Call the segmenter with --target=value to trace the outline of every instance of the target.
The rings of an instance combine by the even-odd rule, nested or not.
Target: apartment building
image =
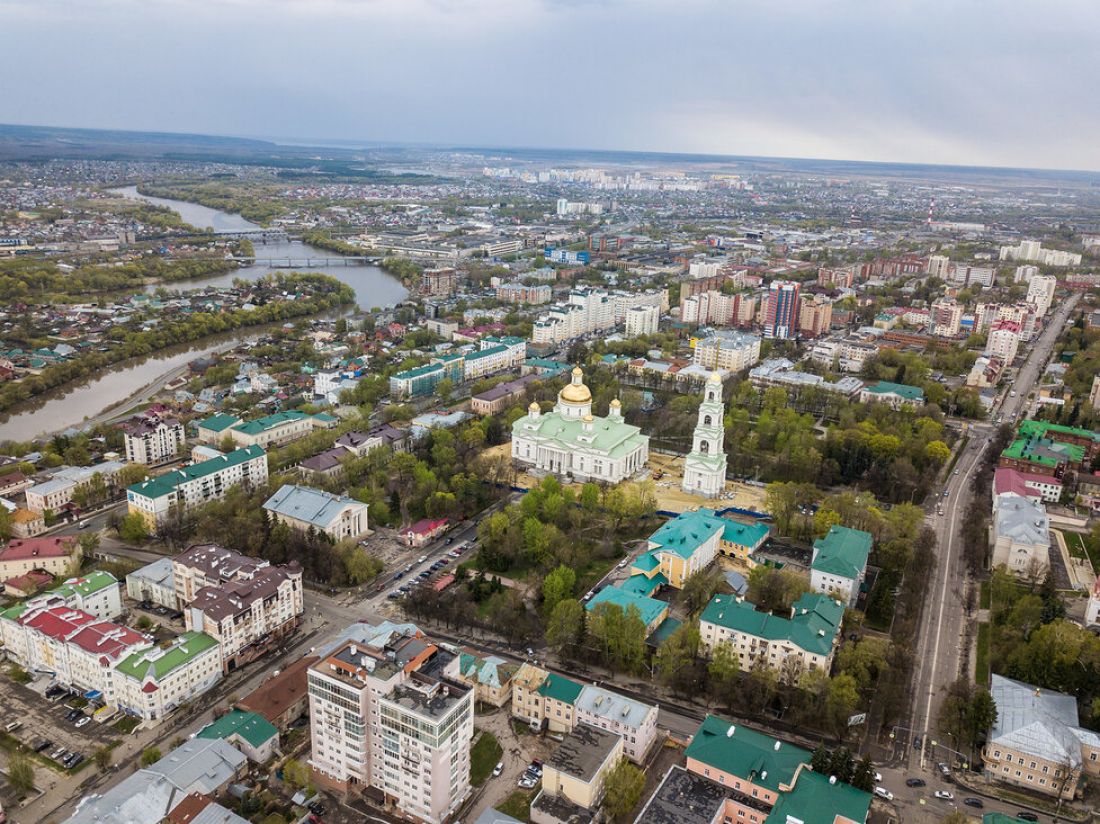
[[[612,294],[612,308],[614,323],[619,324],[625,323],[629,312],[635,308],[652,308],[656,310],[658,315],[669,310],[668,288],[629,292],[617,291]]]
[[[764,308],[763,329],[764,337],[769,338],[788,339],[796,337],[798,330],[798,323],[800,315],[800,284],[792,281],[772,281]]]
[[[216,639],[199,632],[185,632],[166,646],[155,646],[133,653],[121,661],[109,672],[105,697],[108,703],[128,714],[146,720],[162,719],[183,704],[191,702],[214,686],[222,677],[221,657]]]
[[[948,283],[959,286],[979,285],[988,288],[994,284],[995,271],[994,267],[952,263],[948,266],[946,279]]]
[[[531,819],[534,824],[553,824],[557,822],[590,820],[589,816],[597,810],[604,798],[606,777],[623,758],[623,742],[621,737],[581,722],[565,736],[544,764],[540,791],[531,802]]]
[[[820,375],[795,370],[793,362],[785,358],[770,358],[750,370],[749,377],[753,385],[757,387],[780,386],[794,390],[811,387],[830,392],[835,392],[851,399],[856,398],[864,385],[862,381],[854,377],[846,376],[834,382],[828,381]]]
[[[924,391],[919,387],[883,381],[878,381],[873,384],[862,386],[859,395],[859,403],[884,403],[895,409],[906,407],[916,408],[924,405]]]
[[[752,367],[759,362],[761,343],[761,339],[754,335],[732,332],[721,332],[695,343],[693,359],[694,363],[708,369],[735,372]]]
[[[184,427],[179,421],[173,418],[139,418],[122,426],[126,458],[127,462],[151,465],[171,460],[180,454],[186,439]]]
[[[245,555],[215,544],[195,544],[172,558],[172,578],[177,597],[181,604],[187,604],[194,600],[196,593],[204,587],[218,587],[224,584],[253,579],[270,565],[269,561]]]
[[[930,255],[927,260],[925,272],[931,277],[935,277],[947,281],[950,264],[950,258],[945,255]]]
[[[643,703],[595,685],[585,685],[530,664],[523,664],[511,679],[512,716],[537,729],[545,728],[553,733],[569,733],[582,723],[615,734],[623,739],[623,753],[637,763],[642,763],[658,738],[656,723],[658,709],[656,705]]]
[[[1080,254],[1057,250],[1043,248],[1041,242],[1030,240],[1023,240],[1016,246],[1000,246],[999,259],[1003,261],[1017,261],[1035,263],[1041,265],[1058,267],[1073,266],[1079,266],[1082,258]]]
[[[175,589],[173,573],[173,562],[171,558],[166,557],[157,560],[126,575],[126,592],[131,599],[138,602],[147,602],[163,606],[172,610],[179,610],[180,604]]]
[[[606,290],[592,287],[571,290],[566,301],[553,307],[534,322],[532,339],[535,344],[559,343],[594,332],[613,328],[615,324],[613,300]]]
[[[636,819],[635,824],[735,822],[739,824],[865,824],[869,816],[872,796],[832,777],[811,770],[811,752],[746,727],[733,724],[710,714],[701,722],[685,752],[686,764],[671,767]]]
[[[340,791],[358,793],[373,789],[400,815],[430,824],[438,824],[453,814],[469,794],[470,747],[473,735],[473,691],[443,675],[454,654],[437,645],[411,624],[386,624],[357,627],[352,640],[343,640],[307,670],[311,725],[311,764],[317,782]]]
[[[224,430],[221,437],[229,437],[238,448],[259,447],[267,448],[280,446],[306,436],[319,429],[330,429],[336,425],[338,419],[325,413],[311,415],[294,410],[275,413],[255,420],[235,424]]]
[[[855,606],[865,576],[867,563],[873,542],[872,535],[867,532],[833,524],[826,536],[814,541],[811,565],[811,587],[814,591],[831,596],[850,606]]]
[[[997,507],[994,517],[992,566],[1004,566],[1013,574],[1041,580],[1049,569],[1050,521],[1044,506],[1013,493],[998,496]]]
[[[983,354],[999,358],[1007,365],[1011,365],[1017,356],[1020,340],[1020,325],[1011,321],[996,321],[991,327],[988,333],[986,346]]]
[[[858,373],[869,358],[877,354],[877,348],[873,345],[856,336],[850,336],[839,340],[833,339],[823,339],[815,342],[811,350],[811,360],[816,363],[845,372]]]
[[[424,295],[431,296],[449,296],[454,294],[457,289],[458,274],[455,268],[443,268],[425,269],[421,274],[420,292]]]
[[[1052,275],[1035,275],[1028,281],[1028,290],[1025,298],[1026,302],[1035,306],[1037,315],[1041,318],[1048,312],[1050,307],[1053,302],[1057,286],[1057,278]]]
[[[627,310],[625,321],[625,337],[635,337],[643,335],[652,335],[658,333],[660,314],[659,309],[653,306],[636,306]]]
[[[466,354],[463,363],[463,372],[464,380],[469,381],[510,369],[517,368],[523,363],[526,357],[526,340],[517,337],[509,336],[504,338],[488,337],[482,340],[478,351]]]
[[[128,511],[142,516],[153,530],[167,520],[176,506],[186,510],[213,500],[220,500],[228,490],[240,484],[259,485],[266,482],[268,476],[267,455],[260,446],[249,446],[131,485],[127,490]]]
[[[516,304],[540,305],[550,302],[553,295],[552,288],[546,284],[527,284],[515,282],[511,283],[502,283],[496,287],[496,297],[504,302]]]
[[[933,335],[944,337],[957,337],[960,332],[963,309],[953,298],[942,298],[933,302],[931,306],[931,331]]]
[[[823,294],[816,294],[810,299],[804,299],[800,301],[798,324],[799,334],[804,337],[815,338],[827,333],[831,326],[832,320],[833,302]]]
[[[718,644],[728,643],[738,657],[742,671],[748,671],[758,660],[780,673],[794,674],[819,669],[828,673],[839,638],[839,630],[845,607],[842,603],[822,594],[805,594],[793,605],[790,619],[757,610],[752,604],[737,596],[715,595],[700,616],[701,643],[709,656]]]
[[[327,535],[335,541],[347,539],[355,540],[368,533],[368,505],[344,495],[338,495],[304,486],[284,484],[262,506],[273,519],[303,532],[311,530]]]
[[[457,384],[464,380],[464,357],[460,352],[435,358],[427,365],[396,373],[389,378],[389,393],[396,398],[408,398],[423,397],[432,394],[442,379],[448,379]]]
[[[119,472],[127,465],[119,461],[106,461],[96,465],[85,467],[63,467],[55,471],[49,481],[33,485],[25,490],[26,508],[35,513],[59,512],[72,502],[76,491],[92,484],[102,482],[109,491],[117,488]]]
[[[44,571],[55,577],[65,576],[71,572],[79,570],[82,554],[80,545],[74,536],[52,536],[23,539],[17,538],[10,540],[7,546],[0,550],[0,582],[37,570]]]
[[[984,773],[988,780],[1016,786],[1057,798],[1071,800],[1077,796],[1084,776],[1100,776],[1100,734],[1080,727],[1076,697],[1041,688],[994,674],[990,683],[990,693],[997,707],[997,719],[982,750]]]

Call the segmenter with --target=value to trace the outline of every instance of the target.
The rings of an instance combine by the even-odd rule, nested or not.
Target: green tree
[[[8,782],[17,795],[22,796],[30,792],[35,786],[35,779],[33,765],[27,756],[16,751],[10,755],[7,766]]]
[[[872,792],[875,785],[874,778],[875,774],[875,770],[872,762],[870,756],[866,756],[858,762],[853,773],[851,781],[851,785],[858,789],[868,792]]]
[[[846,673],[840,673],[830,680],[826,697],[826,719],[831,728],[838,733],[843,732],[847,727],[848,720],[859,704],[859,695],[858,686],[854,678]]]
[[[543,610],[546,615],[552,614],[558,603],[565,599],[573,597],[576,583],[576,573],[572,568],[562,565],[551,572],[544,578],[542,586]]]
[[[146,521],[140,514],[135,512],[128,514],[121,519],[118,528],[119,537],[128,543],[140,543],[146,540],[150,537],[150,533]]]
[[[161,751],[156,746],[151,746],[142,751],[140,758],[140,763],[142,767],[147,767],[161,760],[162,756]]]
[[[788,570],[760,565],[751,570],[748,577],[748,599],[763,610],[771,612],[788,612],[795,601],[809,591],[808,582],[801,576]]]
[[[548,619],[545,634],[547,643],[560,655],[565,655],[572,651],[580,641],[584,628],[585,615],[583,606],[577,601],[572,599],[563,599],[556,604]]]
[[[348,580],[353,584],[357,585],[372,580],[380,574],[383,568],[383,562],[359,546],[353,544],[344,551],[342,558]]]
[[[107,769],[112,764],[113,753],[110,747],[102,746],[95,751],[94,758],[95,763],[98,769],[103,770]]]
[[[448,403],[454,390],[454,381],[449,378],[442,378],[437,384],[435,388],[436,393],[443,404]]]
[[[662,682],[677,691],[684,692],[693,686],[693,670],[697,655],[700,638],[698,629],[693,624],[683,624],[659,645],[654,657],[654,669]]]
[[[707,669],[708,678],[707,686],[713,698],[725,702],[727,706],[732,706],[733,696],[740,674],[740,665],[739,658],[731,643],[724,640],[713,647]]]
[[[639,802],[645,785],[645,774],[637,767],[624,758],[608,773],[605,783],[604,809],[612,820],[625,820]]]

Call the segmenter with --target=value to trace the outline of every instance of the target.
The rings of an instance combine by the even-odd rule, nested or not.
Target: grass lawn
[[[536,791],[515,790],[505,800],[495,807],[498,811],[524,822],[530,822],[530,805]]]
[[[130,716],[126,716],[113,723],[113,728],[125,734],[129,734],[141,723],[139,719]]]
[[[1067,531],[1062,532],[1068,550],[1071,556],[1075,558],[1087,558],[1088,554],[1082,536],[1078,533]]]
[[[991,609],[991,586],[989,580],[983,580],[980,585],[979,608],[982,609]]]
[[[470,779],[473,786],[479,786],[485,782],[500,759],[503,752],[502,748],[495,736],[491,732],[483,731],[471,749],[470,758]]]
[[[590,562],[578,575],[577,591],[581,596],[590,589],[601,579],[619,562],[616,558]]]
[[[983,622],[978,625],[976,660],[976,682],[981,685],[988,686],[990,678],[989,667],[989,653],[991,630],[989,622]]]

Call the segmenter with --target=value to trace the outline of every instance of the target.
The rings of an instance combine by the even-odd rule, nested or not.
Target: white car
[[[874,780],[876,784],[881,783],[883,779],[881,773],[876,771],[874,774]]]
[[[493,770],[492,775],[494,777],[499,777],[503,771],[504,766],[502,761],[498,763]]]
[[[91,722],[91,718],[87,716],[84,716],[78,720],[75,725],[77,728],[82,727]]]
[[[874,790],[874,794],[879,797],[889,801],[892,801],[894,797],[892,793],[883,787],[877,785]]]
[[[954,798],[953,794],[949,791],[945,790],[936,790],[934,795],[937,799],[941,799],[950,801]]]

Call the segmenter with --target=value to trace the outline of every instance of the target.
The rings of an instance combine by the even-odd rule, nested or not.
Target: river
[[[298,242],[253,240],[257,257],[286,260],[295,265],[300,262],[301,270],[331,275],[355,290],[357,303],[362,310],[394,306],[409,294],[402,283],[376,266],[365,264],[336,265],[332,266],[308,265],[309,260],[338,258],[339,254]],[[251,222],[238,215],[183,201],[147,196],[138,193],[136,185],[112,190],[128,198],[141,200],[176,211],[184,221],[198,228],[212,228],[215,233],[229,233],[263,229],[259,225]],[[170,291],[230,285],[235,278],[255,279],[274,272],[293,271],[285,267],[274,268],[266,265],[254,265],[241,268],[226,274],[164,284]]]
[[[37,407],[13,414],[0,424],[0,440],[26,441],[39,436],[77,426],[128,400],[134,405],[142,401],[145,386],[159,387],[190,361],[228,345],[223,335],[216,341],[205,341],[152,356],[140,362],[110,369],[98,377],[92,377],[59,394],[51,395]],[[301,243],[285,242],[255,242],[257,256],[302,261],[304,271],[329,274],[354,289],[359,307],[364,310],[395,305],[409,294],[402,283],[376,266],[362,264],[305,267],[306,260],[320,258],[336,258],[337,254]],[[187,223],[200,228],[211,227],[216,232],[228,233],[262,228],[238,215],[187,202],[140,195],[132,185],[115,191],[124,196],[139,199],[175,210]],[[274,272],[292,270],[253,265],[222,275],[164,284],[171,291],[230,285],[235,278],[255,279]],[[244,331],[238,338],[250,337]]]

